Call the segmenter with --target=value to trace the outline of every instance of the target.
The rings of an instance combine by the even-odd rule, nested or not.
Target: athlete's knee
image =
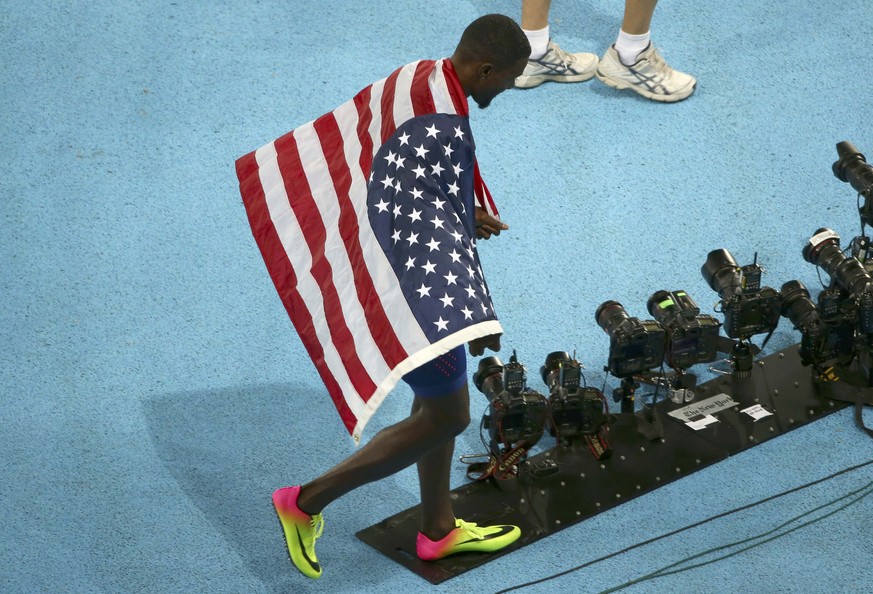
[[[457,436],[464,432],[471,422],[469,410],[469,407],[459,407],[450,414],[446,424],[448,433],[451,433],[451,437]]]
[[[436,427],[439,432],[446,438],[452,438],[463,433],[470,423],[470,416],[468,407],[452,406],[429,411],[425,407],[420,412],[429,424]]]

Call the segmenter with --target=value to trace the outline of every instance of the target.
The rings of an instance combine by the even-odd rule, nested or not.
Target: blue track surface
[[[519,17],[519,2],[433,0],[429,2],[49,1],[3,2],[0,23],[0,146],[5,164],[0,180],[0,459],[0,592],[492,592],[562,571],[604,555],[873,459],[873,444],[843,410],[434,587],[355,538],[355,532],[417,503],[417,481],[411,469],[357,491],[329,507],[319,552],[326,574],[316,583],[300,577],[289,563],[268,496],[275,487],[307,481],[354,450],[273,289],[249,230],[232,166],[236,158],[342,103],[363,87],[411,60],[449,56],[463,27],[482,13],[501,11]],[[595,308],[608,298],[622,302],[632,316],[647,317],[646,300],[657,289],[684,289],[707,311],[718,298],[699,274],[708,251],[725,247],[744,265],[757,253],[769,287],[797,278],[814,291],[820,286],[816,269],[801,258],[802,245],[821,225],[836,229],[847,241],[859,232],[855,193],[831,174],[836,142],[849,139],[873,159],[873,97],[869,31],[873,6],[865,0],[766,3],[742,0],[729,3],[662,2],[655,14],[652,36],[670,64],[698,76],[698,91],[682,104],[658,104],[591,82],[508,92],[471,116],[482,172],[511,230],[479,247],[504,334],[502,358],[516,349],[534,381],[547,352],[575,349],[593,385],[602,386],[609,339],[593,321]],[[625,592],[869,592],[873,497],[824,519],[732,558],[627,588]],[[597,592],[626,582],[699,552],[758,534],[870,483],[873,471],[868,467],[522,591]],[[569,50],[601,53],[615,39],[623,3],[590,0],[553,5],[552,37]],[[406,416],[412,394],[400,385],[368,426],[366,436]],[[799,339],[784,319],[764,352],[776,352]],[[476,422],[457,441],[458,454],[481,452]],[[481,417],[487,401],[473,390],[473,419]],[[465,484],[464,467],[457,465],[452,484]]]

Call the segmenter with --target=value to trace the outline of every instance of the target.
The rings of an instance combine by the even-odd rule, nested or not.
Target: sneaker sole
[[[291,562],[300,573],[305,576],[312,579],[318,579],[321,575],[321,570],[317,573],[312,573],[305,571],[303,567],[295,561],[291,553],[291,548],[289,544],[289,538],[284,524],[274,502],[273,506],[276,517],[280,525],[288,554]]]
[[[602,83],[612,88],[619,90],[631,90],[642,96],[651,100],[667,103],[673,103],[681,101],[691,96],[696,89],[696,83],[684,94],[676,94],[666,95],[654,93],[638,86],[616,81],[605,76],[598,69],[596,76]]]
[[[536,87],[546,82],[556,82],[567,83],[584,82],[594,77],[596,73],[593,72],[589,73],[584,73],[576,75],[542,75],[534,77],[520,77],[515,80],[515,88],[525,89]]]

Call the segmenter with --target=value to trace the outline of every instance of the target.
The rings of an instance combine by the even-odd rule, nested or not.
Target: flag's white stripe
[[[441,59],[436,62],[434,70],[428,81],[429,87],[432,95],[436,113],[456,114],[454,103],[450,94],[443,70],[444,60]]]
[[[278,164],[275,144],[271,143],[259,149],[256,154],[261,182],[270,216],[286,254],[297,276],[297,289],[308,310],[316,320],[322,315],[325,309],[321,290],[310,272],[312,259],[307,244],[302,240],[303,234],[296,216],[291,209]],[[353,415],[357,418],[366,413],[365,404],[357,394],[334,345],[327,325],[316,323],[312,324],[324,354],[325,363],[339,385]]]
[[[355,351],[368,375],[377,383],[391,371],[370,332],[365,313],[358,297],[354,275],[346,247],[339,230],[340,207],[328,166],[318,137],[313,125],[309,123],[296,129],[294,133],[302,167],[317,208],[326,230],[325,256],[331,266],[334,284],[340,301],[344,322],[351,334]],[[363,398],[369,398],[370,394],[363,394]]]
[[[382,119],[382,107],[381,102],[386,80],[385,78],[371,85],[370,101],[368,106],[372,117],[368,130],[371,142],[373,155],[370,155],[371,160],[382,144],[381,133]],[[367,172],[368,177],[371,172]]]
[[[403,67],[398,74],[396,81],[393,108],[393,114],[395,127],[398,127],[415,116],[411,100],[411,87],[414,75],[419,62],[414,62]]]
[[[391,266],[370,226],[366,200],[354,201],[359,228],[359,238],[364,259],[375,288],[376,295],[380,300],[387,317],[404,350],[408,353],[413,353],[428,345],[428,340],[422,331],[410,309]],[[350,196],[367,196],[367,181],[360,168],[360,156],[362,149],[357,135],[358,113],[352,104],[345,104],[333,112],[344,140],[345,157],[350,169],[351,179]]]

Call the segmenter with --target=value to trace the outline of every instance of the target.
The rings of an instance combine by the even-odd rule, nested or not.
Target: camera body
[[[717,345],[720,323],[714,316],[702,314],[694,301],[682,290],[670,292],[661,290],[653,294],[647,304],[648,310],[662,326],[666,332],[667,344],[665,352],[666,360],[671,367],[678,370],[684,370],[697,363],[714,361],[718,356]]]
[[[608,420],[604,410],[605,406],[605,398],[598,389],[581,386],[581,364],[562,350],[548,355],[544,364],[541,368],[541,377],[549,389],[549,406],[551,413],[551,420],[547,428],[551,436],[565,439],[569,439],[582,435],[593,435],[599,432],[601,428]]]
[[[868,274],[873,274],[873,241],[865,235],[855,237],[851,242],[850,247],[852,257],[858,260],[864,267]]]
[[[721,296],[721,310],[724,316],[723,328],[727,337],[745,340],[756,334],[770,333],[777,327],[781,314],[781,296],[771,287],[761,287],[760,281],[763,270],[757,263],[740,267],[729,252],[723,248],[709,253],[706,261],[701,269],[701,273],[712,289]]]
[[[723,325],[727,336],[731,338],[747,338],[753,335],[767,333],[773,330],[778,324],[781,306],[779,295],[769,286],[756,293],[738,295],[722,303],[722,310],[725,319]]]
[[[801,332],[800,355],[802,365],[825,369],[835,364],[847,364],[853,358],[855,346],[855,312],[850,302],[846,301],[838,288],[825,289],[819,295],[819,306],[813,303],[805,286],[799,280],[785,282],[779,293],[783,297],[782,315],[790,320],[796,329]]]
[[[473,377],[475,385],[488,399],[491,407],[490,414],[483,419],[492,441],[492,447],[496,449],[497,445],[501,444],[508,449],[523,442],[531,446],[537,443],[544,433],[548,411],[546,398],[538,392],[526,387],[526,370],[513,353],[508,364],[504,366],[496,356],[487,357],[480,360],[478,368]]]
[[[643,320],[629,316],[623,306],[618,301],[606,301],[598,307],[595,316],[597,323],[610,337],[610,347],[607,370],[617,377],[628,377],[660,366],[664,358],[666,342],[666,334],[664,328],[655,320]]]

